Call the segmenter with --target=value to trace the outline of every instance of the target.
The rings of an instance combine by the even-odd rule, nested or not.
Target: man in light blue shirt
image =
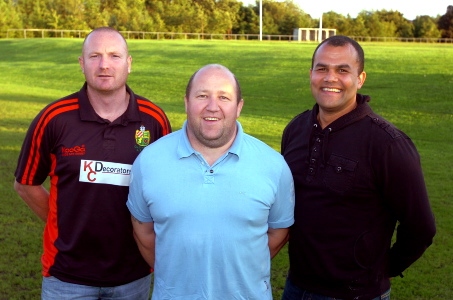
[[[174,299],[250,299],[261,300],[272,299],[272,291],[270,283],[270,261],[287,241],[288,227],[293,224],[294,192],[292,175],[286,163],[280,154],[262,142],[244,132],[238,120],[243,104],[240,87],[235,77],[226,67],[219,65],[207,65],[194,73],[187,86],[185,100],[187,119],[182,129],[164,137],[144,149],[133,164],[129,196],[127,204],[132,216],[134,235],[142,255],[154,270],[153,300]]]

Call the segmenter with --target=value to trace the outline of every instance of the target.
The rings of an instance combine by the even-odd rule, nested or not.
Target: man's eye
[[[223,101],[229,101],[229,98],[225,96],[220,96],[220,99]]]

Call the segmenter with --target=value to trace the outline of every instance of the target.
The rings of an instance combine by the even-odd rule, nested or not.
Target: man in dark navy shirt
[[[149,100],[134,93],[126,84],[132,60],[125,40],[119,32],[111,28],[105,27],[93,30],[85,39],[79,63],[87,81],[80,91],[49,104],[34,119],[27,133],[20,155],[15,175],[16,179],[14,186],[20,196],[39,218],[45,222],[42,263],[43,268],[42,299],[148,299],[150,290],[150,268],[141,256],[133,237],[130,215],[126,206],[131,165],[142,149],[172,130],[164,112]],[[41,184],[50,176],[50,191],[46,190]]]
[[[409,137],[372,111],[368,104],[370,97],[356,93],[365,82],[363,49],[356,41],[344,36],[333,36],[320,43],[314,52],[310,74],[311,90],[316,102],[314,108],[297,116],[285,128],[282,139],[282,152],[292,172],[295,186],[295,222],[290,231],[289,247],[290,269],[283,297],[284,300],[371,299],[390,299],[390,278],[399,275],[423,254],[432,241],[435,231],[435,222],[430,206],[417,150]],[[390,244],[397,223],[396,243]]]

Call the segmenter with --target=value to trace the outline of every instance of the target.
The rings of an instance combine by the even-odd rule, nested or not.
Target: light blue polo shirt
[[[195,299],[254,299],[258,300],[273,299],[270,283],[270,257],[267,234],[268,228],[287,228],[294,223],[294,189],[292,176],[289,168],[281,155],[261,141],[243,132],[242,126],[237,121],[238,133],[229,151],[210,167],[199,153],[192,148],[186,133],[186,122],[181,130],[165,136],[144,149],[133,164],[129,194],[127,206],[134,217],[143,222],[153,222],[156,235],[156,258],[155,262],[153,300],[170,299],[190,300]]]

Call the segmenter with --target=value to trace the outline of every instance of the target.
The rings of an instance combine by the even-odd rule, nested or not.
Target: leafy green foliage
[[[368,78],[361,92],[372,96],[371,104],[375,111],[402,129],[412,138],[420,153],[429,193],[438,228],[434,243],[420,259],[404,273],[405,277],[392,279],[392,299],[400,300],[415,299],[453,299],[453,265],[451,261],[453,244],[453,181],[451,174],[453,167],[453,105],[451,101],[451,87],[453,83],[453,70],[449,64],[453,59],[453,47],[441,44],[363,43],[366,56],[365,69]],[[296,114],[312,107],[314,101],[311,96],[308,77],[312,53],[317,44],[293,43],[222,41],[147,41],[129,40],[130,53],[133,57],[132,71],[128,83],[135,92],[151,99],[166,111],[174,129],[179,129],[185,119],[183,99],[186,84],[192,73],[207,63],[222,63],[234,72],[241,84],[245,105],[240,119],[245,131],[261,139],[279,151],[282,130]],[[0,204],[0,299],[38,299],[40,294],[41,274],[40,258],[43,224],[17,196],[12,187],[15,166],[23,138],[31,120],[47,103],[77,90],[83,85],[83,76],[77,61],[82,43],[82,39],[22,39],[18,40],[0,40],[0,70],[0,141]],[[280,299],[288,267],[286,247],[273,259],[272,278],[275,299]]]
[[[106,0],[39,0],[1,0],[0,7],[2,14],[0,21],[0,37],[5,37],[8,29],[46,29],[87,30],[102,26],[109,26],[121,31],[229,34],[259,34],[259,0],[253,5],[244,6],[242,2],[237,0]],[[449,8],[440,19],[428,16],[417,16],[417,30],[414,30],[413,20],[407,20],[398,11],[363,11],[355,18],[339,15],[332,11],[324,14],[324,28],[336,28],[339,34],[366,37],[396,37],[407,38],[416,37],[437,38],[441,37],[452,38],[452,15]],[[304,5],[291,0],[263,0],[263,35],[292,35],[294,28],[319,27],[319,21],[303,11]],[[19,32],[12,32],[10,36]]]

